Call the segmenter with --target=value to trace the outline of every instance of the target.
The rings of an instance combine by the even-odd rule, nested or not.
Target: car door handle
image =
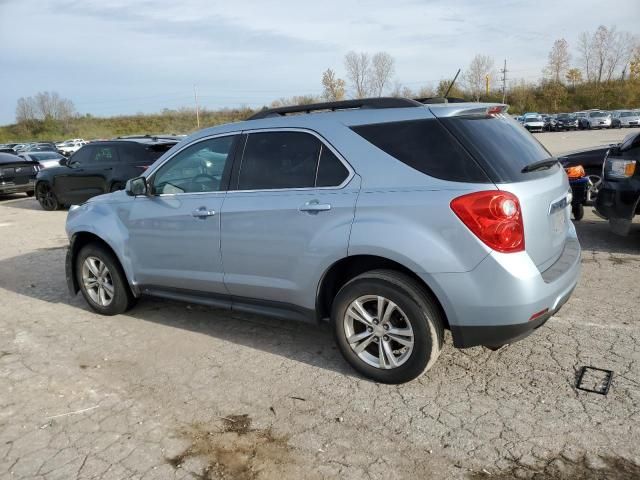
[[[311,213],[331,210],[331,204],[321,204],[316,200],[312,200],[307,202],[298,209],[302,212],[309,212]]]
[[[209,210],[205,207],[201,207],[191,212],[193,217],[202,218],[213,216],[217,213],[213,210]]]

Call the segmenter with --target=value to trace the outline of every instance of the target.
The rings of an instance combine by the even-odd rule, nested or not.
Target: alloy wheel
[[[82,279],[85,290],[93,302],[102,307],[106,307],[110,305],[114,298],[115,290],[110,272],[105,263],[97,257],[89,256],[84,261],[82,267]]]
[[[47,184],[42,183],[37,186],[37,190],[36,195],[38,201],[45,210],[55,210],[57,206],[57,201],[52,190]]]
[[[346,310],[343,321],[343,330],[349,346],[358,357],[367,364],[380,369],[391,369],[399,367],[408,360],[413,350],[414,342],[414,333],[409,319],[399,306],[383,296],[367,295],[355,299]]]

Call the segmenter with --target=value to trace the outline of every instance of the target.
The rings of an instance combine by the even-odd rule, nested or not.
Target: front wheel
[[[359,275],[343,286],[334,299],[332,309],[332,327],[337,344],[343,356],[359,373],[378,382],[394,384],[404,383],[416,378],[431,367],[440,353],[443,341],[443,320],[436,303],[415,280],[401,273],[388,270],[376,270]]]
[[[131,308],[135,303],[135,298],[131,292],[125,275],[117,259],[110,250],[101,244],[91,243],[81,249],[76,259],[75,270],[76,277],[82,293],[89,306],[95,311],[103,315],[114,315],[123,313]]]
[[[47,211],[52,211],[60,209],[60,205],[55,194],[48,183],[41,182],[36,185],[36,197],[42,208]]]

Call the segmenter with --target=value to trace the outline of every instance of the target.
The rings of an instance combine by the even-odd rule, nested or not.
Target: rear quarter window
[[[533,163],[552,158],[552,154],[531,134],[524,129],[521,125],[504,115],[493,116],[458,116],[442,118],[441,122],[464,146],[479,163],[495,183],[510,183],[531,180],[554,174],[560,166],[555,166],[547,169],[524,173],[522,171],[525,166]]]
[[[416,120],[363,125],[351,127],[353,131],[378,148],[399,161],[418,171],[433,177],[451,181],[473,183],[486,183],[490,181],[485,173],[474,159],[437,119],[422,119]]]

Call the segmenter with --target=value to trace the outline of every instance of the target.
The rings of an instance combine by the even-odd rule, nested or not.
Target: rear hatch
[[[525,235],[525,250],[542,272],[562,254],[570,223],[568,203],[569,184],[565,173],[550,152],[519,124],[504,113],[493,114],[479,113],[477,106],[467,112],[463,109],[431,108],[432,112],[472,155],[499,189],[511,192],[517,196],[521,206]]]
[[[10,182],[19,185],[27,184],[29,180],[35,178],[38,170],[38,165],[34,162],[19,159],[13,162],[9,161],[4,162],[0,162],[0,182]]]

